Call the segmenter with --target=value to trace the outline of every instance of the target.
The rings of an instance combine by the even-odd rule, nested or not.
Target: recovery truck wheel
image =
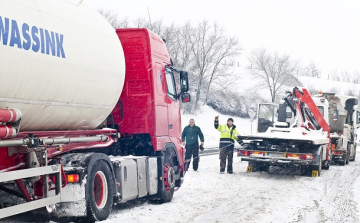
[[[256,162],[248,162],[247,172],[249,173],[254,172],[260,171],[259,170],[259,164]]]
[[[300,167],[301,169],[301,176],[305,176],[309,175],[310,170],[309,166],[305,165]]]
[[[271,167],[267,164],[259,164],[258,168],[260,172],[261,171],[269,172],[269,167]]]
[[[110,168],[107,163],[103,160],[97,160],[93,165],[88,167],[88,171],[86,183],[85,188],[87,208],[87,219],[89,222],[100,221],[107,219],[110,214],[113,205],[114,185],[114,180],[113,175]]]
[[[315,165],[312,166],[310,174],[311,174],[311,177],[319,177],[321,175],[322,163],[322,156],[323,150],[321,150],[317,157],[318,163],[319,164]]]
[[[322,164],[322,169],[327,170],[329,170],[330,166],[330,161],[324,160]]]
[[[164,190],[161,196],[160,201],[162,203],[170,202],[172,200],[174,192],[175,182],[175,171],[173,161],[169,154],[167,153],[166,153],[164,162],[165,160],[164,177]]]

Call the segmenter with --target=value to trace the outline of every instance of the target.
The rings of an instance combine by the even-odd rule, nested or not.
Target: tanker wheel
[[[105,161],[99,160],[91,167],[89,167],[89,171],[87,176],[87,180],[85,188],[87,197],[86,196],[87,206],[87,220],[92,222],[105,220],[110,214],[113,205],[114,185],[114,180],[109,166]]]
[[[173,161],[170,155],[166,154],[165,159],[164,176],[163,174],[164,184],[164,190],[160,198],[160,202],[163,203],[169,202],[172,200],[174,192],[175,184],[175,171]]]

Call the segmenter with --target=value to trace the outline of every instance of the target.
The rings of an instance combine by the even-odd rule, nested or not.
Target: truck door
[[[154,81],[155,81],[156,91],[154,94],[156,94],[156,118],[156,123],[155,121],[156,129],[156,135],[159,136],[168,136],[169,132],[168,123],[168,113],[167,109],[168,105],[167,101],[168,99],[166,83],[165,79],[166,79],[164,71],[164,67],[162,64],[156,63],[154,67],[155,69],[156,77]]]
[[[177,96],[178,94],[177,93],[176,84],[173,72],[169,69],[165,69],[166,82],[167,86],[167,91],[168,113],[168,119],[169,137],[170,135],[172,141],[176,144],[180,143],[180,140],[179,142],[179,137],[181,133],[180,108],[179,101]],[[173,140],[177,140],[178,142],[173,141]]]

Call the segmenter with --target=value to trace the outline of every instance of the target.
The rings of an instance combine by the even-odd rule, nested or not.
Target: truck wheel
[[[347,165],[349,163],[350,155],[350,150],[348,150],[347,153],[345,162],[346,162]]]
[[[309,174],[310,170],[309,172],[309,166],[301,166],[301,176],[305,176]]]
[[[261,166],[256,162],[248,162],[248,167],[252,167],[250,168],[251,170],[251,172],[256,172],[260,170],[259,166]]]
[[[89,221],[101,221],[107,219],[111,211],[113,205],[114,185],[114,180],[110,168],[105,161],[99,160],[91,167],[89,167],[89,171],[87,177],[87,181],[85,187],[87,198],[87,217]]]
[[[163,203],[169,202],[172,200],[174,192],[175,182],[175,171],[173,163],[173,161],[170,157],[170,155],[166,154],[165,159],[164,178],[164,190],[161,197],[160,202]]]
[[[322,164],[322,169],[329,170],[330,166],[330,162],[326,160],[324,160]]]
[[[355,161],[356,155],[356,146],[354,149],[354,155],[348,160],[352,161]]]
[[[338,164],[342,166],[344,166],[346,163],[345,159],[346,159],[344,156],[343,161],[338,161]]]
[[[258,169],[260,170],[258,171],[262,171],[269,172],[269,165],[265,164],[260,164]]]
[[[314,165],[311,172],[310,173],[311,177],[312,175],[312,171],[318,171],[318,176],[322,175],[321,174],[322,164],[322,151],[319,155],[318,160],[319,165],[318,163],[318,165]]]

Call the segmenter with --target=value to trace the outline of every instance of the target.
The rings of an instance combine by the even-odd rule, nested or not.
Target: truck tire
[[[164,190],[161,196],[160,201],[162,203],[170,202],[172,200],[174,192],[175,182],[175,171],[174,167],[173,160],[168,153],[167,152],[165,156],[164,179]]]
[[[87,218],[88,222],[101,221],[107,219],[110,214],[113,205],[114,185],[114,179],[109,166],[104,160],[97,160],[88,170],[87,178],[85,187],[87,198],[86,196],[87,210]]]
[[[346,161],[346,156],[345,158],[344,156],[342,161],[338,161],[338,164],[342,166],[344,166],[346,163],[345,159]]]
[[[324,160],[322,164],[322,169],[327,170],[329,170],[330,166],[330,161]]]
[[[318,159],[317,157],[318,161],[318,165],[313,165],[310,172],[310,176],[312,176],[312,172],[313,170],[318,171],[318,176],[322,175],[321,174],[322,166],[322,151],[323,153],[322,149],[318,155]]]
[[[352,157],[351,156],[349,160],[351,161],[355,161],[356,155],[356,146],[354,149],[354,155]]]
[[[345,163],[348,164],[349,164],[350,154],[350,150],[348,149],[347,151]]]
[[[310,171],[309,166],[301,166],[301,176],[307,176],[308,175]]]
[[[270,165],[266,164],[261,164],[258,166],[258,170],[261,171],[269,172],[269,169]]]

